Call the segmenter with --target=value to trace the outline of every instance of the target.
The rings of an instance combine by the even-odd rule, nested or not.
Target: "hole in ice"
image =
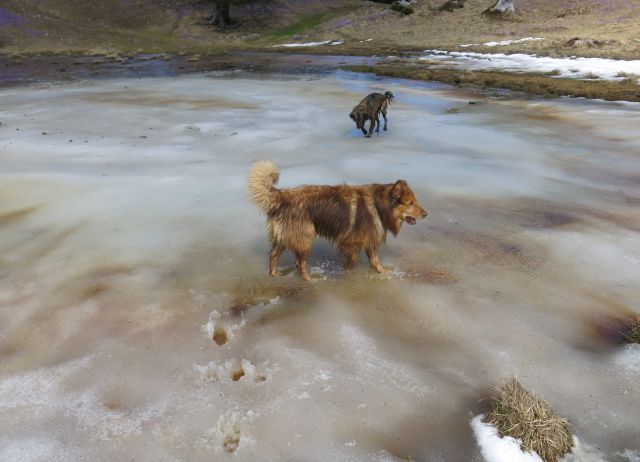
[[[240,370],[233,371],[232,376],[232,380],[234,381],[238,381],[243,377],[245,376],[245,372],[243,368],[238,369]]]
[[[220,326],[215,326],[212,338],[215,343],[220,346],[226,344],[228,340],[228,338],[225,327]]]
[[[238,448],[240,440],[240,433],[237,429],[234,432],[225,436],[223,443],[224,448],[227,452],[232,453]]]

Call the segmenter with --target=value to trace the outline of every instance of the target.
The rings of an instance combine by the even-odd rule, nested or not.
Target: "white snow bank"
[[[486,42],[482,44],[464,44],[459,46],[463,47],[478,46],[482,45],[490,47],[500,46],[504,46],[513,44],[517,43],[521,43],[529,41],[540,41],[546,39],[539,37],[526,37],[526,38],[511,40],[496,41]]]
[[[591,78],[595,75],[601,79],[610,80],[619,80],[624,79],[618,74],[623,73],[640,75],[640,60],[619,60],[599,58],[587,58],[577,57],[561,58],[543,57],[527,54],[514,54],[443,51],[439,50],[425,50],[425,54],[417,59],[424,60],[439,61],[444,64],[453,65],[472,70],[500,70],[518,72],[546,72],[557,71],[559,76],[580,79]]]
[[[503,438],[500,437],[496,428],[487,423],[483,422],[484,414],[474,417],[471,421],[471,426],[483,456],[487,462],[543,462],[541,458],[535,453],[526,453],[522,451],[520,447],[521,441],[508,436]]]
[[[342,40],[324,40],[326,41],[315,42],[293,43],[274,45],[274,47],[312,47],[326,45],[330,45],[334,46],[336,45],[340,45],[345,42]]]
[[[521,43],[529,41],[538,41],[545,40],[544,38],[536,37],[527,37],[525,38],[513,40],[508,40],[488,42],[484,43],[485,46],[493,47],[498,46],[504,46],[512,44]]]
[[[508,436],[501,438],[496,428],[489,424],[484,422],[484,413],[475,417],[471,421],[471,425],[477,442],[480,448],[482,455],[486,462],[543,462],[539,455],[534,452],[524,452],[521,448],[521,440]],[[585,443],[574,435],[573,437],[574,447],[572,452],[564,457],[560,462],[606,462],[606,459],[598,449]],[[624,454],[618,453],[624,457],[629,457],[632,462],[640,462],[633,459],[634,453],[627,450]]]

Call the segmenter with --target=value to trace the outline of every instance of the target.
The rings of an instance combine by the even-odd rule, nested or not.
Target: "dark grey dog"
[[[379,93],[373,93],[367,96],[354,108],[350,114],[350,118],[356,123],[357,128],[361,130],[366,137],[371,137],[373,130],[374,124],[377,124],[376,132],[379,132],[380,126],[379,116],[382,114],[385,122],[383,130],[387,131],[387,109],[395,97],[389,90],[383,94]],[[368,134],[364,127],[366,120],[371,120]]]

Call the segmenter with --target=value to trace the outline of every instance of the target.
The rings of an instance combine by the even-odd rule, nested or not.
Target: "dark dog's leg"
[[[386,109],[384,109],[381,111],[384,119],[384,125],[383,130],[386,131],[387,131],[387,118]]]
[[[284,251],[285,247],[273,242],[272,247],[270,254],[269,267],[269,275],[273,277],[279,276],[280,274],[277,269],[278,265],[278,260],[280,256]]]
[[[388,271],[381,264],[378,257],[377,249],[366,249],[366,253],[369,260],[370,265],[372,269],[379,273],[383,273]]]
[[[371,137],[374,129],[375,124],[375,120],[373,119],[371,119],[371,121],[368,133],[366,136],[367,137]]]
[[[379,133],[380,129],[380,122],[379,113],[377,113],[375,118],[376,120],[376,133]]]
[[[367,132],[364,126],[364,122],[363,125],[362,124],[361,129],[364,135],[366,136],[367,134]]]

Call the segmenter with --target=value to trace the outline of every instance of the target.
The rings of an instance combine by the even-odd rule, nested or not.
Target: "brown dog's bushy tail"
[[[261,209],[265,212],[269,212],[277,203],[279,199],[279,190],[273,186],[278,183],[279,176],[279,171],[273,162],[264,160],[254,163],[251,168],[248,179],[248,184],[250,195],[250,199]]]

